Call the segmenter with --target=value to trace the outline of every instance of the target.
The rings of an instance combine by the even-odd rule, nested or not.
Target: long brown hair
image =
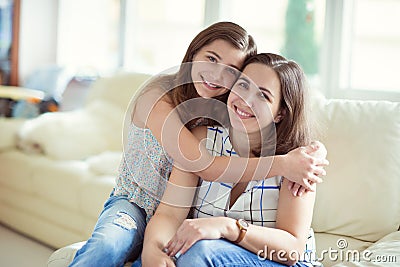
[[[267,66],[274,70],[280,80],[282,99],[281,97],[280,108],[284,113],[282,120],[275,124],[276,130],[276,149],[275,154],[279,155],[288,153],[290,151],[300,146],[308,145],[311,140],[311,128],[308,120],[306,79],[302,68],[295,62],[287,59],[280,55],[269,53],[262,53],[246,59],[243,68],[248,65],[254,63],[259,63]]]
[[[182,63],[178,71],[172,74],[155,76],[150,80],[137,97],[136,100],[147,91],[148,91],[154,88],[160,88],[164,89],[170,103],[174,107],[190,99],[196,98],[200,97],[192,81],[191,74],[191,63],[196,53],[205,46],[216,40],[222,40],[226,41],[245,54],[245,59],[249,58],[257,53],[257,48],[252,36],[247,33],[247,31],[240,26],[232,22],[218,22],[211,25],[196,35],[190,44],[182,61]],[[229,92],[214,98],[226,103]],[[193,128],[198,120],[194,118],[184,125],[189,128]],[[181,117],[187,113],[183,107],[178,110]],[[205,119],[202,124],[210,125],[216,123],[211,120],[209,122]]]
[[[247,32],[247,31],[237,24],[230,22],[217,22],[203,30],[194,38],[190,44],[182,61],[184,63],[192,62],[195,55],[200,49],[214,41],[220,39],[228,42],[234,47],[245,53],[245,59],[257,53],[257,48],[253,38]],[[199,97],[193,83],[179,83],[179,81],[191,81],[191,68],[183,67],[177,74],[175,78],[175,84],[180,85],[168,92],[171,102],[175,106],[189,99]],[[226,102],[228,93],[224,94],[216,99]]]

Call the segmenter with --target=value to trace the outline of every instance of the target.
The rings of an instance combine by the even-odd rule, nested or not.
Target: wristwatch
[[[249,225],[249,224],[246,220],[242,219],[237,219],[236,221],[236,225],[237,225],[240,231],[238,238],[234,241],[233,242],[237,244],[241,242],[244,238],[247,232]]]

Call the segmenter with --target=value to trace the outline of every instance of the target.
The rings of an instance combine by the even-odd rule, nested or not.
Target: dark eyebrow
[[[242,80],[250,84],[250,80],[244,77],[241,77],[237,80]]]
[[[211,50],[207,51],[205,51],[212,54],[216,57],[221,61],[222,59],[220,55],[213,51],[209,51]],[[238,70],[239,70],[239,67],[231,64],[232,65],[228,65],[230,66]]]
[[[257,87],[262,91],[264,91],[271,95],[273,98],[275,97],[269,89],[262,87]],[[241,77],[237,80],[242,80],[248,83],[249,84],[250,84],[250,80],[244,77]]]

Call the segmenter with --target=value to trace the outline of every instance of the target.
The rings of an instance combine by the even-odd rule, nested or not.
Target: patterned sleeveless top
[[[262,180],[249,182],[243,193],[239,196],[234,204],[230,208],[230,194],[233,184],[229,183],[201,181],[196,197],[194,201],[195,205],[193,212],[193,218],[199,218],[217,216],[223,216],[238,219],[243,219],[255,225],[275,228],[276,222],[276,216],[282,177],[279,176]],[[228,129],[220,127],[208,127],[206,147],[209,152],[215,156],[238,156],[230,142]],[[306,246],[304,263],[310,266],[320,265],[314,259],[316,254],[315,237],[311,228],[309,234]]]
[[[164,192],[169,177],[172,169],[173,160],[166,152],[153,134],[150,129],[137,127],[132,123],[130,126],[126,144],[125,144],[123,156],[119,169],[119,174],[116,180],[116,184],[113,194],[117,196],[122,195],[128,196],[129,201],[134,203],[145,210],[148,221],[154,213]]]

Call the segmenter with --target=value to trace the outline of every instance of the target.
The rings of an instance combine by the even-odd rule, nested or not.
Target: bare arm
[[[264,257],[290,266],[295,264],[299,259],[299,255],[303,255],[312,219],[315,200],[315,192],[305,192],[299,197],[293,196],[288,185],[289,181],[284,178],[280,191],[276,223],[276,228],[269,228],[257,226],[250,226],[248,232],[240,245],[256,253],[264,249]],[[326,158],[327,151],[324,145],[317,141],[311,143],[319,148],[316,152],[307,151],[317,158]],[[230,240],[237,238],[234,233]],[[284,254],[278,255],[277,251],[282,251]],[[275,251],[275,253],[270,252]]]
[[[300,197],[296,197],[292,195],[287,186],[287,181],[285,178],[280,191],[276,223],[276,228],[269,228],[260,226],[250,225],[246,235],[239,245],[257,254],[262,250],[265,257],[289,266],[294,265],[299,259],[299,255],[303,255],[311,223],[315,198],[315,192],[307,192]],[[232,234],[227,234],[227,239],[234,240],[238,237],[238,229]]]
[[[146,228],[143,249],[142,258],[143,266],[175,266],[167,254],[163,253],[163,249],[175,233],[181,224],[186,218],[193,200],[198,180],[197,176],[191,173],[183,172],[174,167],[171,173],[170,179],[165,192],[163,198],[154,215],[151,219]]]
[[[293,196],[287,187],[287,181],[285,178],[280,192],[276,224],[276,228],[263,227],[263,226],[250,225],[244,238],[238,245],[239,245],[258,255],[290,266],[295,264],[303,254],[311,223],[315,194],[314,192],[308,192],[300,197]],[[167,245],[169,256],[174,256],[179,252],[183,254],[196,242],[203,239],[215,239],[224,238],[231,241],[237,240],[239,233],[239,229],[236,225],[236,220],[228,217],[212,217],[210,218],[202,218],[184,221]]]
[[[155,99],[152,95],[152,103],[157,103],[153,106],[147,101],[141,100],[137,110],[141,111],[133,113],[134,123],[143,124],[150,129],[154,135],[170,156],[174,159],[174,164],[181,169],[189,172],[193,172],[207,181],[213,181],[218,180],[224,182],[230,182],[234,183],[239,181],[240,178],[242,182],[253,180],[256,177],[270,177],[281,175],[307,188],[312,190],[307,181],[318,182],[323,181],[316,175],[321,175],[323,171],[322,165],[326,164],[326,160],[319,160],[310,156],[299,149],[293,151],[285,155],[272,157],[254,158],[224,157],[215,157],[210,155],[199,141],[188,129],[184,127],[178,115],[174,110],[172,106],[163,99]]]

